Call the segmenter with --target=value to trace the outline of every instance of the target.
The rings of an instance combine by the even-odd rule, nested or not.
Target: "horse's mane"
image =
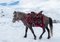
[[[17,13],[21,14],[25,14],[27,13],[21,12],[18,11]]]

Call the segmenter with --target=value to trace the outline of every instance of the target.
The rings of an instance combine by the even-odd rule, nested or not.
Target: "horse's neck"
[[[21,20],[25,20],[24,19],[26,15],[27,14],[22,14],[21,17],[22,15]]]
[[[27,14],[23,15],[21,20],[24,24],[25,26],[26,24],[26,15]]]

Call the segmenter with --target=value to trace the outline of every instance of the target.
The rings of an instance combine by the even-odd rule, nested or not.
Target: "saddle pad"
[[[31,15],[27,15],[25,18],[27,19],[25,19],[27,23],[32,25],[32,23],[34,27],[40,27],[44,28],[43,17],[43,15],[41,18],[37,17],[33,18],[32,17]],[[38,20],[42,21],[42,23],[38,23],[40,22]]]

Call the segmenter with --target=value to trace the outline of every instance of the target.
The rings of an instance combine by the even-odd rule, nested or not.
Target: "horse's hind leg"
[[[51,38],[50,37],[50,32],[48,27],[46,27],[46,29],[48,33],[48,38],[47,39]]]
[[[25,34],[24,38],[28,37],[27,36],[28,27],[26,27]]]
[[[45,28],[42,28],[43,30],[42,34],[40,35],[39,39],[41,39],[43,34],[45,33]]]
[[[30,29],[33,35],[35,40],[36,40],[36,36],[34,32],[32,27],[28,28]]]

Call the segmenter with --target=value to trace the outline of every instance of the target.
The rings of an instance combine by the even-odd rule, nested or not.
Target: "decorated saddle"
[[[26,19],[25,19],[27,23],[33,25],[35,27],[39,27],[39,26],[44,28],[43,18],[43,14],[41,18],[40,15],[41,14],[35,14],[33,17],[32,14],[27,14]]]

